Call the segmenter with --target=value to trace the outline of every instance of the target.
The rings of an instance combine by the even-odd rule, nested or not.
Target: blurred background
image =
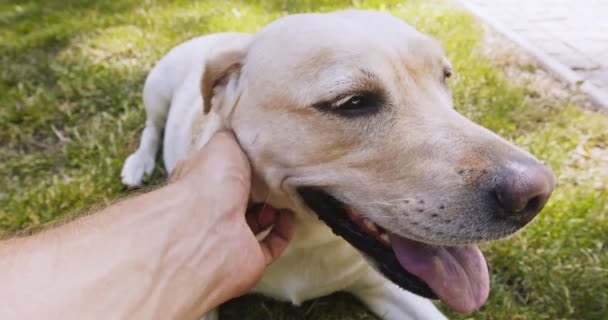
[[[453,319],[608,319],[608,117],[601,111],[606,87],[606,59],[608,1],[514,1],[332,1],[324,0],[290,1],[286,0],[234,1],[69,0],[25,1],[0,0],[0,234],[4,235],[39,226],[98,203],[106,203],[129,192],[120,184],[119,174],[124,159],[136,149],[145,118],[140,97],[144,79],[155,62],[173,46],[201,34],[226,31],[254,32],[267,23],[289,13],[365,8],[390,12],[441,42],[456,71],[450,82],[457,111],[503,136],[547,163],[558,176],[559,184],[543,213],[527,228],[512,238],[483,246],[491,271],[492,291],[489,301],[479,312],[466,316],[447,313]],[[348,294],[337,294],[296,307],[254,295],[236,299],[221,307],[222,319],[378,319]],[[160,160],[155,174],[146,180],[151,185],[163,181],[164,175]]]

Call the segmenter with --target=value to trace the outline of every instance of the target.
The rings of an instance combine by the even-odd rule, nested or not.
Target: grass
[[[230,30],[254,32],[261,26],[287,13],[332,10],[351,6],[389,11],[439,39],[444,45],[457,73],[452,82],[456,109],[528,150],[551,166],[561,181],[547,207],[531,226],[512,238],[483,246],[491,269],[492,292],[489,301],[481,310],[470,316],[447,314],[457,319],[608,319],[608,313],[608,146],[608,119],[603,115],[582,109],[584,99],[553,81],[530,63],[522,63],[499,45],[490,50],[482,28],[468,14],[444,2],[403,1],[271,1],[127,1],[50,0],[46,1],[0,0],[0,181],[0,232],[5,234],[46,223],[95,203],[107,202],[127,192],[120,184],[119,173],[124,158],[136,148],[144,120],[140,94],[147,71],[172,46],[199,34]],[[255,295],[233,300],[222,307],[223,319],[376,319],[358,302],[347,294],[336,294],[295,307]],[[162,170],[158,170],[149,183],[163,180]]]

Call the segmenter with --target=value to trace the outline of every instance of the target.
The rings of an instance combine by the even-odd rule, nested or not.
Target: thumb
[[[249,162],[246,156],[240,147],[235,137],[231,132],[225,131],[218,131],[203,148],[202,151],[204,153],[207,185],[230,188],[235,184],[240,184],[249,193],[251,175],[251,170]]]
[[[228,131],[222,130],[213,135],[207,144],[202,148],[203,152],[207,153],[212,160],[223,162],[227,165],[234,165],[246,171],[247,174],[250,174],[249,162],[245,154],[242,150],[233,133]]]

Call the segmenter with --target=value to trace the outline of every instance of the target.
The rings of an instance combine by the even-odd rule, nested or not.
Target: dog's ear
[[[235,86],[231,89],[235,89],[238,81],[245,56],[246,56],[250,41],[248,39],[241,41],[234,41],[229,47],[218,49],[205,61],[201,81],[201,92],[203,99],[203,110],[205,114],[209,113],[214,104],[219,105],[227,102],[221,97],[216,97],[220,99],[214,99],[215,95],[220,95],[220,91],[224,91],[229,84]]]
[[[195,139],[195,145],[197,149],[205,145],[217,130],[225,129],[230,127],[230,117],[233,108],[238,100],[239,79],[241,74],[241,70],[250,44],[250,37],[237,37],[232,42],[214,50],[204,61],[202,76],[200,83],[200,87],[203,103],[203,111],[206,115],[202,133]]]

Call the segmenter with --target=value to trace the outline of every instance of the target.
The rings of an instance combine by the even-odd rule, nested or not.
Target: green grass
[[[266,23],[287,13],[332,10],[351,6],[387,10],[441,40],[458,74],[451,82],[457,110],[515,142],[549,164],[559,177],[560,182],[548,206],[529,228],[510,239],[483,246],[491,268],[492,292],[489,302],[478,312],[469,316],[449,315],[458,319],[608,319],[608,150],[608,119],[602,115],[582,110],[571,95],[554,96],[547,90],[539,90],[536,80],[519,81],[505,75],[508,69],[516,68],[518,74],[538,75],[538,71],[529,65],[516,66],[481,54],[482,29],[469,15],[443,2],[361,1],[270,1],[88,1],[84,0],[14,1],[0,0],[0,187],[0,232],[5,234],[46,223],[95,203],[109,201],[126,192],[120,183],[119,174],[123,159],[136,148],[144,120],[140,94],[147,71],[172,46],[199,34],[231,30],[253,32]],[[338,294],[295,307],[260,297],[250,296],[231,301],[222,308],[223,319],[377,319],[347,294]],[[149,181],[158,183],[163,177],[161,169]]]

